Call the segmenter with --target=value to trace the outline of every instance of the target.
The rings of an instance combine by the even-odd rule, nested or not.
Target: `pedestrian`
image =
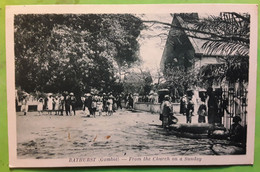
[[[169,125],[171,112],[172,112],[172,108],[171,106],[170,99],[169,95],[165,95],[164,100],[162,103],[161,107],[162,121],[162,126],[165,130]]]
[[[103,106],[102,97],[99,97],[97,103],[97,111],[99,112],[99,116],[103,116],[102,115]]]
[[[65,107],[65,92],[61,95],[60,100],[60,106],[59,111],[60,109],[60,115],[63,116],[63,112]]]
[[[103,99],[102,97],[103,106],[103,110],[106,114],[107,116],[108,110],[107,102],[108,98],[106,94],[107,93],[103,93]]]
[[[55,115],[59,115],[60,101],[59,97],[57,95],[54,100],[54,107]]]
[[[108,111],[107,115],[111,116],[113,113],[113,97],[114,96],[110,95],[107,101],[107,105]]]
[[[215,95],[212,87],[209,87],[207,91],[208,97],[209,95],[208,102],[208,123],[211,124],[215,124],[215,117],[217,114],[217,102],[216,97]]]
[[[86,98],[86,94],[83,94],[85,95],[81,97],[82,109],[83,113],[85,110],[85,104],[84,103]]]
[[[120,109],[118,108],[122,109],[121,100],[122,102],[122,95],[121,94],[117,96],[116,100],[117,104],[117,108]]]
[[[128,100],[129,102],[129,109],[132,110],[133,108],[133,98],[132,94],[129,94]]]
[[[48,112],[49,115],[52,115],[53,105],[53,98],[51,94],[50,94],[48,98],[47,104]]]
[[[38,114],[41,115],[43,111],[43,108],[44,102],[43,98],[39,98],[37,108]]]
[[[194,103],[192,102],[192,98],[189,98],[188,105],[187,103],[186,116],[186,123],[191,123],[192,122],[192,118],[194,110]]]
[[[92,110],[92,114],[95,119],[97,107],[97,97],[95,96],[93,96],[92,101],[91,108]]]
[[[207,115],[207,108],[205,104],[205,100],[201,100],[202,103],[201,104],[198,109],[197,114],[198,112],[198,123],[205,123],[206,122],[205,118]]]
[[[70,114],[71,110],[70,112],[71,101],[70,97],[67,91],[65,94],[65,108],[66,116],[70,115]]]
[[[70,98],[71,108],[71,112],[75,113],[74,114],[75,117],[76,114],[76,108],[75,110],[76,106],[76,96],[75,98],[74,93],[70,93]]]
[[[92,113],[92,107],[91,109],[92,102],[92,98],[90,93],[87,93],[86,96],[84,104],[85,104],[85,109],[84,114],[87,114],[88,118]]]
[[[24,112],[24,115],[26,115],[28,111],[28,106],[27,102],[28,104],[27,100],[27,96],[25,94],[22,99],[22,102],[21,105],[22,103],[21,108],[21,112]]]
[[[183,114],[185,116],[186,115],[187,103],[187,99],[186,95],[184,95],[181,97],[180,104],[180,114]]]

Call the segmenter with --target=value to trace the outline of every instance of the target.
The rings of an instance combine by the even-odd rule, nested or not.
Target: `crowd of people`
[[[51,94],[50,92],[46,98],[41,97],[38,99],[37,110],[40,116],[45,112],[49,115],[58,115],[62,116],[65,115],[67,116],[76,115],[76,108],[82,112],[88,117],[96,117],[96,115],[103,116],[111,116],[118,109],[122,109],[122,102],[124,102],[126,108],[132,110],[134,107],[134,103],[138,101],[138,97],[131,94],[125,94],[124,96],[120,94],[114,97],[111,93],[106,94],[106,93],[101,94],[87,93],[82,96],[78,102],[73,92],[69,93],[66,91],[61,94]],[[209,119],[209,114],[214,115],[221,112],[217,109],[222,109],[221,113],[225,111],[228,113],[227,106],[224,102],[227,100],[223,99],[222,104],[220,104],[217,98],[213,98],[209,96],[201,97],[199,105],[195,113],[194,103],[191,96],[183,95],[180,99],[180,114],[186,116],[186,123],[192,123],[192,118],[194,115],[198,115],[198,123],[203,123],[216,124],[211,121],[219,122],[219,119],[215,120],[213,115],[213,119]],[[160,108],[160,119],[162,122],[162,128],[168,128],[171,124],[175,124],[178,122],[178,118],[175,117],[176,109],[173,109],[170,95],[165,95],[161,103]],[[243,137],[243,128],[240,123],[242,119],[238,116],[233,117],[233,124],[231,127],[230,132],[232,139],[237,140],[241,140],[241,137]],[[27,96],[24,96],[21,101],[21,110],[26,116],[28,109]],[[206,116],[208,119],[206,120]]]
[[[58,115],[62,116],[64,115],[68,116],[72,115],[76,116],[76,109],[83,111],[84,115],[96,117],[97,113],[100,117],[104,113],[111,116],[115,110],[119,108],[122,109],[121,101],[123,97],[120,95],[114,96],[111,94],[107,94],[105,93],[101,94],[87,93],[82,96],[78,102],[73,92],[69,93],[66,91],[61,94],[56,94],[56,95],[51,93],[47,94],[47,97],[40,97],[37,101],[37,110],[40,116],[45,112],[50,115]],[[21,111],[26,115],[28,111],[28,96],[23,96],[21,103]],[[128,100],[132,98],[127,98],[128,102],[128,106],[133,107],[131,100]]]

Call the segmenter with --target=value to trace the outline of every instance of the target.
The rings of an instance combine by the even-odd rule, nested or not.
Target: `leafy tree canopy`
[[[140,19],[130,14],[88,14],[80,15],[68,14],[64,15],[50,14],[37,15],[31,14],[26,15],[16,15],[14,20],[15,30],[15,54],[16,76],[16,86],[28,92],[38,91],[49,92],[61,92],[65,90],[74,92],[79,94],[94,88],[103,91],[113,91],[114,88],[120,87],[116,81],[118,73],[117,72],[120,66],[129,66],[139,60],[138,54],[139,46],[137,39],[143,27],[143,25]]]

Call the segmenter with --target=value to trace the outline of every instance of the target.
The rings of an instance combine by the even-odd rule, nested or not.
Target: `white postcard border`
[[[167,165],[171,166],[182,165],[190,165],[194,166],[209,165],[224,165],[247,164],[253,164],[254,156],[254,144],[255,122],[256,90],[257,53],[257,5],[240,4],[191,4],[179,5],[181,4],[150,5],[144,4],[146,5],[48,5],[14,6],[6,6],[6,54],[7,76],[7,88],[8,120],[9,159],[9,165],[11,168],[26,167],[64,167],[87,166],[118,166],[147,165],[151,166],[156,165]],[[246,155],[207,156],[173,156],[169,157],[170,160],[159,161],[155,160],[147,161],[143,161],[144,157],[140,157],[142,161],[129,161],[129,157],[106,157],[114,159],[118,158],[118,160],[105,161],[101,161],[102,157],[96,157],[95,163],[86,159],[81,162],[74,162],[72,158],[78,158],[76,157],[69,157],[66,159],[43,159],[39,160],[33,159],[18,159],[17,156],[16,122],[15,101],[15,78],[14,47],[14,14],[42,14],[59,13],[63,14],[98,13],[157,13],[200,12],[211,13],[215,11],[223,11],[247,12],[251,15],[250,32],[250,56],[249,79],[249,89],[248,98],[249,102],[248,109],[248,122],[247,145],[247,151]],[[194,158],[194,161],[184,161],[185,157]],[[152,155],[152,159],[158,157]],[[195,159],[201,158],[201,162]],[[173,158],[177,158],[177,160],[173,160]]]

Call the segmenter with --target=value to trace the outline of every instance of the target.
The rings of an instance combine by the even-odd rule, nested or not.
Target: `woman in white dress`
[[[113,115],[113,96],[111,95],[107,101],[108,110],[108,114],[109,116]]]
[[[50,114],[52,114],[53,106],[53,98],[51,94],[48,98],[47,106],[48,110],[48,114],[52,115]]]
[[[38,101],[37,110],[40,116],[42,114],[43,110],[43,106],[44,102],[42,98],[41,97]]]
[[[55,115],[59,115],[59,109],[60,111],[59,107],[60,109],[60,99],[57,95],[56,98],[54,100],[54,104],[55,104],[54,108],[55,112]]]

